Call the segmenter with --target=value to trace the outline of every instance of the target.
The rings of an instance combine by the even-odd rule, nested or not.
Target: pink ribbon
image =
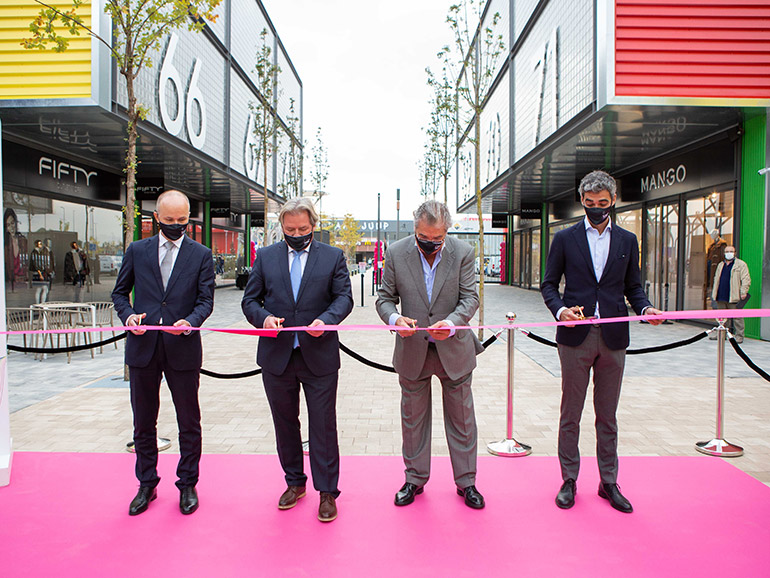
[[[770,317],[770,309],[730,309],[726,310],[696,310],[664,312],[660,315],[641,315],[568,321],[555,321],[524,323],[513,323],[466,326],[453,326],[454,330],[503,329],[543,327],[587,325],[636,321],[700,319],[718,319]],[[201,327],[183,327],[183,331],[208,331],[222,333],[276,337],[280,331],[387,331],[394,330],[394,326],[379,324],[375,325],[331,325],[286,327],[276,330],[249,328],[245,329]],[[142,325],[132,326],[89,327],[50,330],[4,331],[0,333],[5,335],[83,333],[129,331],[139,328],[152,331],[168,331],[172,326],[160,326]],[[428,327],[415,327],[419,331],[427,331]]]

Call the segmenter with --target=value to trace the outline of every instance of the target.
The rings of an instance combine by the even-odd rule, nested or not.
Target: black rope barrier
[[[220,379],[237,379],[251,377],[258,375],[262,373],[262,369],[260,368],[253,370],[245,372],[233,374],[223,374],[211,371],[201,368],[201,374],[210,377]]]
[[[61,348],[49,348],[23,347],[7,344],[7,348],[9,351],[13,351],[25,353],[40,353],[44,354],[67,353],[91,349],[114,343],[126,337],[126,333],[125,332],[102,341],[90,343],[82,345]]]
[[[662,345],[639,349],[630,349],[626,350],[626,355],[635,355],[660,352],[677,348],[692,344],[703,339],[708,335],[709,331],[704,331],[696,335],[687,339]],[[523,334],[537,342],[552,347],[557,347],[557,343],[528,331],[522,330]]]
[[[376,369],[387,372],[392,373],[396,373],[396,370],[392,366],[388,366],[377,363],[369,360],[352,350],[340,342],[339,345],[341,350],[345,353],[363,364]]]
[[[734,337],[730,337],[729,340],[731,345],[738,356],[754,371],[764,379],[770,382],[770,375],[754,363],[742,349],[737,342]]]
[[[361,355],[352,350],[340,342],[339,344],[342,351],[351,357],[365,365],[383,371],[391,373],[396,373],[396,370],[392,366],[388,366],[369,360]],[[499,334],[496,334],[485,340],[482,345],[485,350],[493,343],[497,340]]]

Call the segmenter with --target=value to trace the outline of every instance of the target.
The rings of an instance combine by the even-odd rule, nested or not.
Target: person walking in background
[[[299,417],[300,386],[304,390],[308,413],[310,454],[310,464],[314,487],[320,494],[318,520],[331,523],[337,516],[339,457],[336,411],[338,372],[340,365],[338,332],[325,332],[321,329],[299,332],[279,332],[276,337],[259,337],[256,363],[263,369],[262,378],[274,423],[279,460],[284,471],[287,488],[279,498],[278,509],[292,509],[306,493],[306,480]],[[313,240],[313,231],[319,219],[311,201],[305,198],[295,198],[286,202],[278,216],[285,240],[258,250],[244,293],[241,310],[255,328],[278,329],[284,326],[319,326],[340,324],[353,309],[352,289],[344,253],[339,249]]]
[[[47,302],[51,283],[55,272],[53,256],[50,250],[44,246],[42,240],[37,239],[34,243],[34,247],[29,256],[29,268],[30,278],[32,286],[35,290],[35,303],[43,303]]]
[[[131,403],[134,417],[134,444],[136,455],[136,473],[140,487],[129,507],[129,516],[140,515],[157,496],[158,475],[157,421],[159,409],[161,377],[165,376],[175,408],[179,430],[180,458],[177,469],[177,486],[180,492],[179,508],[183,515],[197,511],[199,503],[196,487],[202,448],[201,421],[198,393],[202,360],[200,331],[191,331],[189,327],[200,327],[212,312],[215,283],[214,266],[210,249],[192,240],[184,234],[189,221],[190,208],[188,198],[180,191],[170,190],[158,196],[155,216],[161,231],[158,235],[131,243],[126,252],[112,294],[115,310],[124,325],[134,327],[127,336],[124,362],[129,366]],[[141,328],[141,324],[169,326],[163,331],[147,331]]]
[[[64,263],[64,282],[72,284],[74,288],[73,299],[74,302],[80,302],[82,288],[90,271],[87,254],[80,250],[77,242],[71,242],[71,250],[66,253]]]
[[[751,278],[747,264],[743,260],[736,258],[735,246],[727,245],[724,251],[724,260],[717,265],[714,276],[711,296],[714,309],[733,309],[742,308],[748,298],[751,282]],[[743,318],[728,319],[727,326],[735,337],[736,341],[741,344],[744,340],[745,322]],[[717,339],[716,331],[710,334],[710,339]]]
[[[415,235],[401,240],[388,247],[381,285],[376,303],[377,312],[384,322],[394,327],[397,332],[393,360],[401,388],[402,451],[405,464],[405,483],[395,495],[396,506],[407,506],[421,493],[430,476],[432,407],[431,396],[431,379],[434,374],[441,381],[446,434],[457,492],[472,509],[482,509],[485,505],[484,497],[476,488],[477,430],[471,387],[473,370],[476,366],[476,355],[484,349],[472,331],[454,331],[453,326],[466,326],[480,305],[476,290],[474,249],[468,244],[446,235],[452,220],[446,205],[437,201],[425,201],[414,213]],[[415,327],[427,327],[427,331],[416,331]]]
[[[645,294],[640,281],[638,241],[635,235],[612,223],[610,215],[616,200],[616,181],[604,171],[593,171],[580,181],[579,193],[586,215],[580,222],[555,234],[549,251],[541,291],[545,303],[558,321],[576,321],[585,318],[609,318],[627,315],[626,298],[638,314],[660,315],[660,311],[652,307]],[[608,500],[614,509],[627,513],[633,512],[632,505],[621,493],[617,483],[618,466],[617,445],[617,410],[629,337],[629,322],[558,326],[556,336],[561,367],[562,392],[558,441],[558,452],[563,483],[555,499],[558,508],[567,509],[574,505],[580,462],[578,443],[580,422],[592,369],[594,386],[593,397],[596,417],[597,459],[601,480],[597,495]],[[564,294],[560,296],[559,287],[563,277],[565,281]],[[652,325],[659,325],[662,320],[649,320]]]

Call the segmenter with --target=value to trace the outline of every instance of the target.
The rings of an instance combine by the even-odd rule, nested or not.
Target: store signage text
[[[488,151],[487,152],[487,182],[489,182],[500,174],[501,167],[502,147],[502,131],[500,114],[498,112],[494,118],[490,120],[487,132]]]
[[[176,136],[181,132],[183,123],[186,121],[187,132],[190,143],[197,149],[202,150],[206,139],[206,107],[202,92],[198,84],[202,67],[201,59],[194,59],[192,74],[186,92],[186,100],[183,96],[183,88],[181,72],[173,65],[173,59],[178,43],[178,36],[172,34],[160,69],[158,91],[160,114],[164,126],[169,133]],[[169,83],[174,85],[176,101],[176,110],[169,110],[168,100],[170,88]],[[193,116],[194,106],[197,101],[200,114],[200,124],[198,128],[193,125]]]
[[[549,39],[534,60],[532,69],[539,77],[536,85],[540,87],[539,94],[539,101],[537,117],[534,135],[534,147],[539,146],[541,132],[543,128],[544,118],[550,119],[551,131],[555,131],[559,126],[559,70],[560,66],[559,39],[559,27],[553,30]],[[546,88],[550,86],[550,110],[545,110],[546,100]]]
[[[82,174],[81,183],[85,180],[85,185],[90,187],[90,179],[98,175],[97,171],[89,171],[79,166],[64,162],[57,161],[48,157],[43,156],[39,158],[38,169],[39,176],[46,176],[50,171],[50,176],[58,180],[68,180],[71,178],[75,184],[78,184],[78,174]]]
[[[243,159],[245,169],[245,173],[248,178],[256,182],[258,175],[258,152],[259,144],[255,133],[256,119],[254,113],[250,112],[248,116],[244,146]]]
[[[677,183],[683,183],[687,176],[687,171],[684,164],[680,164],[676,168],[672,168],[645,176],[641,178],[641,193],[643,194],[654,190],[672,186]]]

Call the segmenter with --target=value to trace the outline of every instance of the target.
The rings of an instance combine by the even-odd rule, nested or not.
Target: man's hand
[[[127,326],[140,326],[142,321],[146,316],[146,312],[141,314],[133,314],[128,317],[126,323]],[[131,332],[135,335],[142,335],[147,331],[144,329],[132,329]]]
[[[559,321],[576,321],[581,319],[581,312],[580,307],[574,305],[573,307],[566,309],[562,312],[560,316]],[[575,327],[575,324],[567,324],[566,327]]]
[[[313,337],[317,337],[321,336],[324,332],[323,330],[313,331],[309,330],[308,329],[307,334]],[[323,326],[324,324],[321,320],[317,319],[316,319],[307,327],[312,327]]]
[[[271,330],[278,330],[282,329],[282,325],[284,321],[284,318],[279,318],[272,315],[268,315],[268,316],[263,323],[263,328]]]
[[[396,321],[395,326],[404,329],[397,329],[398,334],[403,338],[410,337],[416,333],[415,326],[416,328],[417,321],[413,319],[404,316],[400,316]]]
[[[644,312],[645,315],[662,315],[661,311],[657,309],[652,307],[648,307]],[[656,326],[661,324],[665,319],[648,319],[648,322],[652,325]]]
[[[181,328],[177,330],[169,329],[165,329],[163,330],[173,335],[180,335],[186,332],[191,325],[186,319],[180,319],[174,323],[172,327],[176,327]]]
[[[436,340],[438,341],[442,341],[450,337],[451,327],[447,321],[443,320],[437,322],[429,327],[427,329],[428,334]]]

